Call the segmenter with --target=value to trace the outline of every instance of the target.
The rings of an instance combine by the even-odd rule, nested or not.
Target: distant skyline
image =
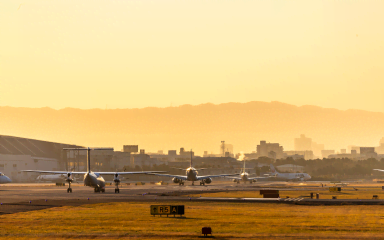
[[[342,110],[351,109],[384,112],[384,29],[383,1],[263,1],[259,0],[225,1],[178,1],[174,0],[152,1],[72,1],[55,1],[33,0],[22,2],[6,0],[0,2],[0,21],[1,43],[0,56],[0,106],[23,107],[50,107],[56,109],[69,107],[86,109],[163,107],[209,103],[217,104],[230,102],[277,101],[298,106],[311,105]]]

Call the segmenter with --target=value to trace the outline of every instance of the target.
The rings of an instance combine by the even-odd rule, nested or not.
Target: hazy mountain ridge
[[[194,106],[190,105],[184,105],[177,107],[157,108],[151,107],[139,109],[92,109],[86,110],[71,108],[56,110],[49,108],[26,108],[0,107],[0,134],[34,138],[44,140],[95,146],[112,146],[119,150],[123,144],[139,144],[139,148],[145,148],[150,151],[176,149],[182,147],[195,149],[199,153],[205,150],[218,152],[221,139],[233,144],[236,151],[254,151],[260,140],[265,140],[271,142],[279,142],[288,150],[293,148],[293,138],[303,133],[318,143],[324,143],[327,149],[334,149],[345,148],[349,145],[376,146],[384,133],[384,113],[372,112],[360,110],[339,110],[306,105],[301,107],[278,102],[250,102],[246,103],[227,103],[216,105],[208,103]]]

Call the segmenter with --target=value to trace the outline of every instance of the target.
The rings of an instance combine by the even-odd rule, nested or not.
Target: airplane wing
[[[255,180],[262,179],[271,178],[269,177],[254,177],[252,178],[248,178],[248,180]]]
[[[185,171],[187,169],[182,168],[178,168],[172,167],[172,169],[182,170]]]
[[[94,172],[95,174],[106,175],[116,175],[114,174],[122,175],[139,174],[146,174],[161,173],[165,173],[165,171],[141,171],[136,172]]]
[[[242,180],[240,177],[225,177],[231,179]]]
[[[197,180],[201,180],[209,178],[223,177],[232,176],[237,176],[241,174],[223,174],[221,175],[215,175],[203,176],[199,176],[198,175]]]
[[[87,173],[88,172],[79,172],[63,171],[48,171],[32,170],[20,170],[23,172],[31,172],[42,173],[57,174],[69,174],[67,173],[76,174],[81,174],[83,175]]]
[[[372,169],[374,170],[384,172],[384,170],[380,169]]]
[[[184,180],[187,180],[187,176],[177,175],[162,174],[154,173],[148,173],[148,175],[164,176],[167,177],[176,178]]]
[[[141,172],[94,172],[95,174],[106,175],[115,175],[116,173],[119,175],[138,174],[157,173],[161,173],[166,171],[143,171]],[[40,173],[59,174],[69,174],[67,173],[75,174],[79,174],[83,175],[87,173],[88,172],[79,172],[61,171],[49,171],[31,170],[22,170],[22,172],[33,172]]]

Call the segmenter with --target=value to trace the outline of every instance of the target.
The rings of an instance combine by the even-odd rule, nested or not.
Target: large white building
[[[10,177],[13,182],[25,182],[34,180],[38,174],[35,174],[21,172],[21,170],[45,170],[49,171],[56,170],[68,170],[70,166],[62,149],[64,148],[77,147],[79,146],[37,140],[17,137],[0,135],[0,171],[9,177]]]

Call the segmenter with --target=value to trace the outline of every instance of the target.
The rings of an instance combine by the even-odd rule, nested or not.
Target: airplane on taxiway
[[[13,181],[11,179],[2,173],[0,171],[0,184],[10,183]]]
[[[172,181],[175,183],[179,183],[179,185],[184,185],[184,181],[191,181],[193,186],[195,181],[200,181],[200,185],[210,184],[212,182],[212,178],[220,177],[233,176],[240,175],[238,174],[230,174],[214,175],[202,176],[198,176],[198,170],[203,170],[206,168],[197,169],[193,167],[192,166],[192,151],[191,149],[191,154],[190,167],[186,169],[179,169],[187,171],[185,176],[179,175],[160,174],[156,173],[148,173],[148,175],[154,175],[158,176],[173,177]]]
[[[95,192],[105,192],[105,179],[100,175],[114,175],[114,182],[116,187],[115,189],[115,193],[119,193],[119,188],[118,186],[120,182],[119,175],[141,174],[152,173],[160,173],[165,171],[153,171],[131,172],[92,172],[90,166],[90,150],[113,150],[113,148],[91,148],[64,148],[64,150],[87,150],[87,172],[81,172],[59,171],[51,171],[29,170],[23,170],[23,172],[32,172],[52,174],[66,174],[67,178],[66,177],[66,182],[68,182],[69,186],[67,190],[68,193],[72,193],[71,183],[73,182],[72,175],[84,175],[84,179],[83,181],[85,186],[93,187]]]
[[[311,178],[311,176],[309,174],[305,173],[281,173],[279,172],[274,168],[273,164],[270,164],[271,175],[270,173],[269,176],[271,177],[275,177],[280,180],[293,181],[303,181],[310,180]]]
[[[242,161],[244,161],[244,165],[243,169],[242,169],[239,177],[226,177],[232,179],[233,179],[234,182],[240,183],[242,180],[245,183],[249,181],[251,184],[259,179],[264,179],[267,177],[249,177],[250,173],[249,175],[246,171],[245,164],[245,160]]]

